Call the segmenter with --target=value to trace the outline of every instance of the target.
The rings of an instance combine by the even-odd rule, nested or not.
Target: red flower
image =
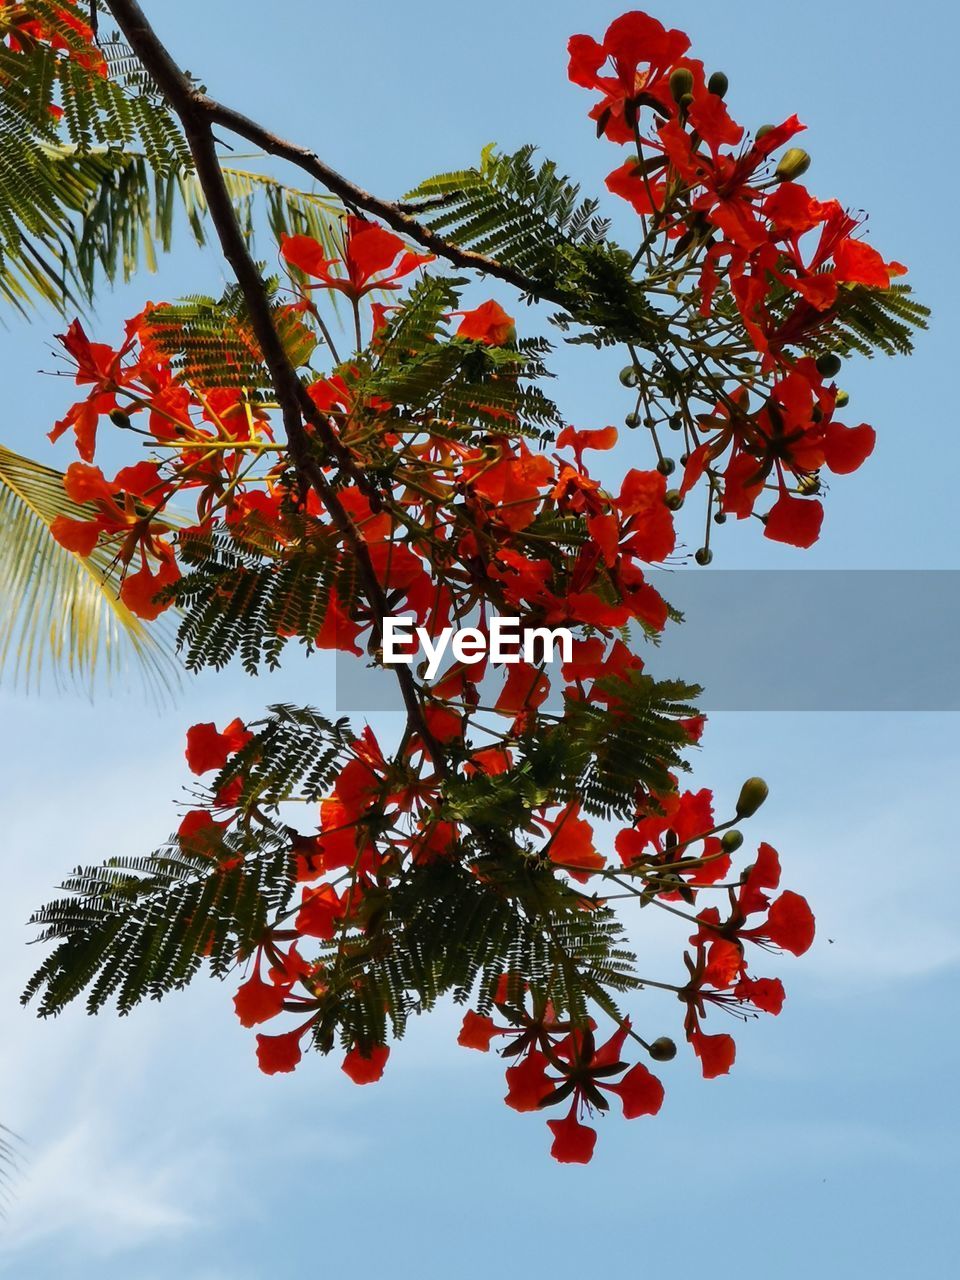
[[[759,845],[757,858],[751,867],[739,892],[737,906],[741,915],[745,916],[765,910],[769,905],[769,898],[762,890],[767,889],[776,889],[780,884],[781,869],[777,852],[767,842]]]
[[[140,570],[125,576],[120,591],[120,600],[133,613],[145,621],[154,621],[168,606],[168,602],[158,599],[161,592],[179,580],[180,572],[172,553],[161,557],[159,565],[155,570],[145,563]]]
[[[621,1099],[624,1117],[628,1119],[657,1114],[660,1110],[665,1096],[662,1083],[643,1064],[639,1063],[632,1067],[618,1084],[605,1086],[609,1092],[617,1094]]]
[[[886,262],[878,251],[866,242],[847,238],[834,248],[833,257],[835,278],[841,282],[862,284],[872,288],[889,289],[892,278],[906,273],[906,268],[896,261]]]
[[[116,391],[129,382],[131,376],[122,364],[134,344],[135,334],[129,330],[126,343],[117,351],[103,344],[91,343],[79,321],[74,319],[66,334],[58,335],[61,343],[77,365],[76,383],[93,387],[87,399],[72,406],[65,417],[55,424],[48,437],[55,442],[69,429],[74,429],[78,453],[85,462],[92,462],[95,452],[97,427],[101,417],[117,407]]]
[[[346,1055],[341,1068],[355,1084],[363,1085],[379,1081],[382,1077],[390,1052],[388,1046],[373,1046],[368,1054],[361,1052],[359,1046],[355,1046]]]
[[[607,451],[616,445],[618,438],[618,429],[612,426],[596,429],[578,429],[566,425],[557,437],[556,446],[560,449],[570,447],[574,452],[577,467],[582,470],[583,466],[583,453],[587,450]]]
[[[552,832],[548,847],[550,860],[569,871],[573,878],[583,883],[588,880],[590,872],[603,869],[605,865],[605,858],[595,849],[593,829],[588,821],[579,817],[579,804],[570,804],[562,811],[558,818],[548,825]],[[571,868],[583,868],[582,872]]]
[[[153,524],[154,510],[146,511],[137,498],[148,498],[152,508],[157,508],[169,494],[170,486],[159,478],[158,466],[147,461],[120,470],[112,482],[108,482],[99,468],[82,462],[74,462],[68,467],[63,479],[64,492],[75,503],[96,508],[87,519],[59,515],[51,524],[51,534],[65,549],[84,557],[91,555],[101,537],[120,540],[117,557],[121,564],[129,564],[139,549],[142,559],[152,556],[160,560],[161,586],[178,578],[172,550]]]
[[[458,1043],[462,1046],[485,1052],[489,1051],[492,1038],[500,1033],[490,1017],[478,1014],[471,1010],[466,1013],[458,1039]]]
[[[876,440],[876,431],[866,423],[855,427],[847,427],[837,422],[832,421],[825,427],[823,447],[826,466],[836,474],[848,474],[856,471],[873,452]]]
[[[494,709],[501,714],[518,715],[537,708],[546,700],[549,692],[549,680],[545,674],[529,664],[522,662],[517,662],[509,666],[509,674]]]
[[[342,919],[346,908],[345,902],[330,884],[325,883],[317,888],[304,888],[301,907],[295,919],[295,927],[298,933],[330,941],[337,935],[338,921]]]
[[[305,1028],[300,1028],[282,1035],[272,1036],[258,1034],[256,1038],[258,1063],[260,1070],[266,1074],[288,1073],[294,1071],[302,1058],[300,1043]]]
[[[282,987],[269,983],[263,983],[257,970],[238,990],[234,997],[235,1010],[242,1026],[249,1028],[267,1021],[282,1012],[286,993]]]
[[[631,142],[634,136],[633,125],[628,109],[646,100],[655,101],[665,114],[674,110],[669,87],[669,73],[690,47],[690,40],[682,31],[665,29],[660,22],[644,13],[633,11],[618,18],[608,26],[602,45],[587,35],[574,35],[569,42],[569,77],[572,82],[587,88],[599,90],[603,96],[589,114],[597,122],[599,130],[614,142]],[[608,60],[612,65],[612,74],[600,74]]]
[[[785,994],[782,982],[778,979],[761,978],[751,979],[744,977],[739,981],[734,989],[734,994],[737,1000],[750,1003],[757,1009],[776,1016],[781,1012],[785,998]]]
[[[501,346],[513,340],[516,333],[514,321],[499,305],[496,301],[491,300],[470,311],[462,313],[462,320],[456,331],[456,336],[494,346]]]
[[[703,1077],[709,1079],[728,1074],[735,1060],[736,1048],[733,1038],[726,1034],[707,1035],[698,1029],[692,1032],[689,1038],[696,1054],[700,1060]]]
[[[604,183],[610,192],[628,201],[639,215],[646,216],[657,212],[662,206],[666,190],[666,183],[652,179],[638,164],[637,159],[629,159],[608,175]]]
[[[100,526],[95,520],[81,521],[60,515],[55,518],[50,527],[50,531],[55,540],[67,551],[84,558],[90,557],[97,545],[100,537]]]
[[[717,938],[709,944],[707,951],[707,962],[702,977],[702,982],[720,989],[726,988],[736,981],[744,966],[742,946],[725,938]]]
[[[339,260],[326,258],[322,246],[310,236],[282,236],[281,252],[286,261],[322,282],[322,286],[336,290],[355,300],[374,290],[392,290],[400,288],[398,281],[424,264],[434,260],[434,255],[417,253],[408,249],[404,241],[376,223],[350,214],[347,221],[343,252]],[[335,274],[331,269],[342,265],[347,275]]]
[[[765,925],[742,935],[759,937],[798,956],[804,954],[812,944],[815,934],[815,918],[804,896],[786,890],[771,904]]]
[[[766,516],[764,534],[766,538],[802,548],[810,547],[818,539],[824,515],[822,503],[815,499],[794,497],[783,491],[777,501]]]
[[[185,754],[189,768],[196,774],[221,770],[231,755],[238,751],[250,741],[253,736],[238,717],[228,724],[221,734],[212,722],[196,724],[187,730],[187,744]]]
[[[206,857],[216,857],[222,852],[224,824],[215,820],[212,814],[206,809],[188,811],[178,825],[177,834],[181,847],[189,854]]]
[[[578,1122],[575,1105],[563,1120],[548,1120],[548,1125],[554,1136],[550,1154],[559,1162],[585,1164],[590,1162],[596,1145],[597,1135],[595,1130]]]
[[[671,512],[665,504],[666,478],[657,471],[630,470],[624,478],[616,505],[624,517],[625,551],[648,563],[660,562],[670,555],[675,546],[675,533]]]
[[[508,1106],[520,1112],[526,1112],[538,1110],[542,1101],[551,1091],[553,1086],[545,1071],[549,1060],[537,1050],[531,1050],[521,1062],[507,1069],[505,1074],[508,1087],[508,1092],[504,1100]]]

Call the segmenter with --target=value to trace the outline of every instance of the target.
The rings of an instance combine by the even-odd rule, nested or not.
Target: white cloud
[[[0,1241],[0,1261],[41,1246],[49,1250],[68,1243],[71,1254],[110,1255],[194,1227],[198,1221],[193,1207],[199,1191],[213,1180],[220,1160],[208,1152],[169,1152],[152,1146],[130,1150],[127,1132],[101,1110],[75,1123],[35,1153],[28,1151],[23,1170],[16,1181],[15,1194]]]

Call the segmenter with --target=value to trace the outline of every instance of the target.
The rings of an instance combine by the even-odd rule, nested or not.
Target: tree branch
[[[250,320],[277,394],[291,457],[299,475],[314,488],[357,562],[358,573],[371,608],[375,644],[382,644],[383,622],[388,610],[384,591],[373,565],[367,546],[315,456],[305,422],[313,427],[331,457],[361,490],[369,493],[369,483],[324,415],[317,410],[286,353],[275,326],[265,284],[247,248],[220,166],[212,129],[213,116],[198,93],[162,44],[136,0],[108,0],[110,9],[128,43],[181,122],[225,259],[233,270],[244,297]],[[409,720],[440,773],[446,772],[443,754],[427,725],[419,689],[410,669],[401,665],[395,671]]]
[[[195,105],[213,122],[244,138],[268,154],[288,161],[315,179],[349,206],[365,211],[433,253],[462,269],[474,270],[499,279],[528,295],[567,306],[569,299],[553,291],[546,285],[487,256],[454,245],[410,216],[399,204],[383,200],[355,184],[324,162],[310,149],[273,133],[242,113],[204,94],[198,94]]]
[[[156,37],[138,3],[126,0],[109,0],[110,7],[131,46],[176,110],[173,93],[179,97],[194,120],[217,124],[252,143],[266,153],[289,162],[309,175],[349,206],[366,212],[458,268],[478,271],[501,280],[528,295],[566,305],[568,300],[545,285],[487,256],[457,247],[413,218],[398,204],[381,199],[352,182],[323,161],[310,149],[274,133],[244,114],[193,88]]]

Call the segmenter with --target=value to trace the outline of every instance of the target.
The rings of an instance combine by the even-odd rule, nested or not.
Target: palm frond
[[[39,301],[61,311],[86,309],[100,280],[128,281],[142,269],[156,271],[160,253],[169,251],[179,219],[199,247],[207,243],[207,207],[196,176],[184,167],[157,171],[144,150],[96,148],[84,153],[73,146],[46,144],[32,151],[28,165],[17,163],[9,175],[0,160],[0,298],[24,313]],[[258,226],[264,223],[272,238],[299,233],[312,235],[334,256],[341,206],[329,197],[286,186],[272,177],[251,170],[224,166],[224,177],[252,250],[256,246]],[[17,176],[18,199],[14,199],[6,177]],[[24,174],[27,180],[27,195],[22,194]]]
[[[49,670],[58,681],[65,677],[91,688],[98,676],[117,676],[133,661],[154,693],[163,693],[175,684],[177,669],[172,657],[172,645],[164,643],[162,629],[149,628],[118,599],[119,573],[108,551],[98,549],[86,560],[65,550],[53,539],[49,528],[56,517],[89,518],[90,510],[67,499],[60,473],[0,446],[0,674],[10,670],[14,678],[29,687]]]
[[[14,1179],[20,1171],[20,1141],[17,1136],[5,1126],[0,1123],[0,1217],[4,1217],[13,1196]]]

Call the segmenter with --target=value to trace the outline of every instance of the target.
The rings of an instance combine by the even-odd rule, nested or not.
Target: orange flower
[[[462,319],[456,331],[456,336],[494,346],[502,346],[516,338],[516,330],[514,320],[493,299],[472,310],[461,313]]]
[[[188,729],[185,755],[190,770],[197,775],[223,768],[231,755],[238,751],[250,741],[253,735],[247,730],[243,722],[238,718],[229,723],[221,734],[212,722],[197,724]]]
[[[374,1046],[369,1053],[362,1053],[358,1045],[347,1053],[341,1068],[355,1084],[362,1085],[380,1081],[391,1051],[387,1046]]]

